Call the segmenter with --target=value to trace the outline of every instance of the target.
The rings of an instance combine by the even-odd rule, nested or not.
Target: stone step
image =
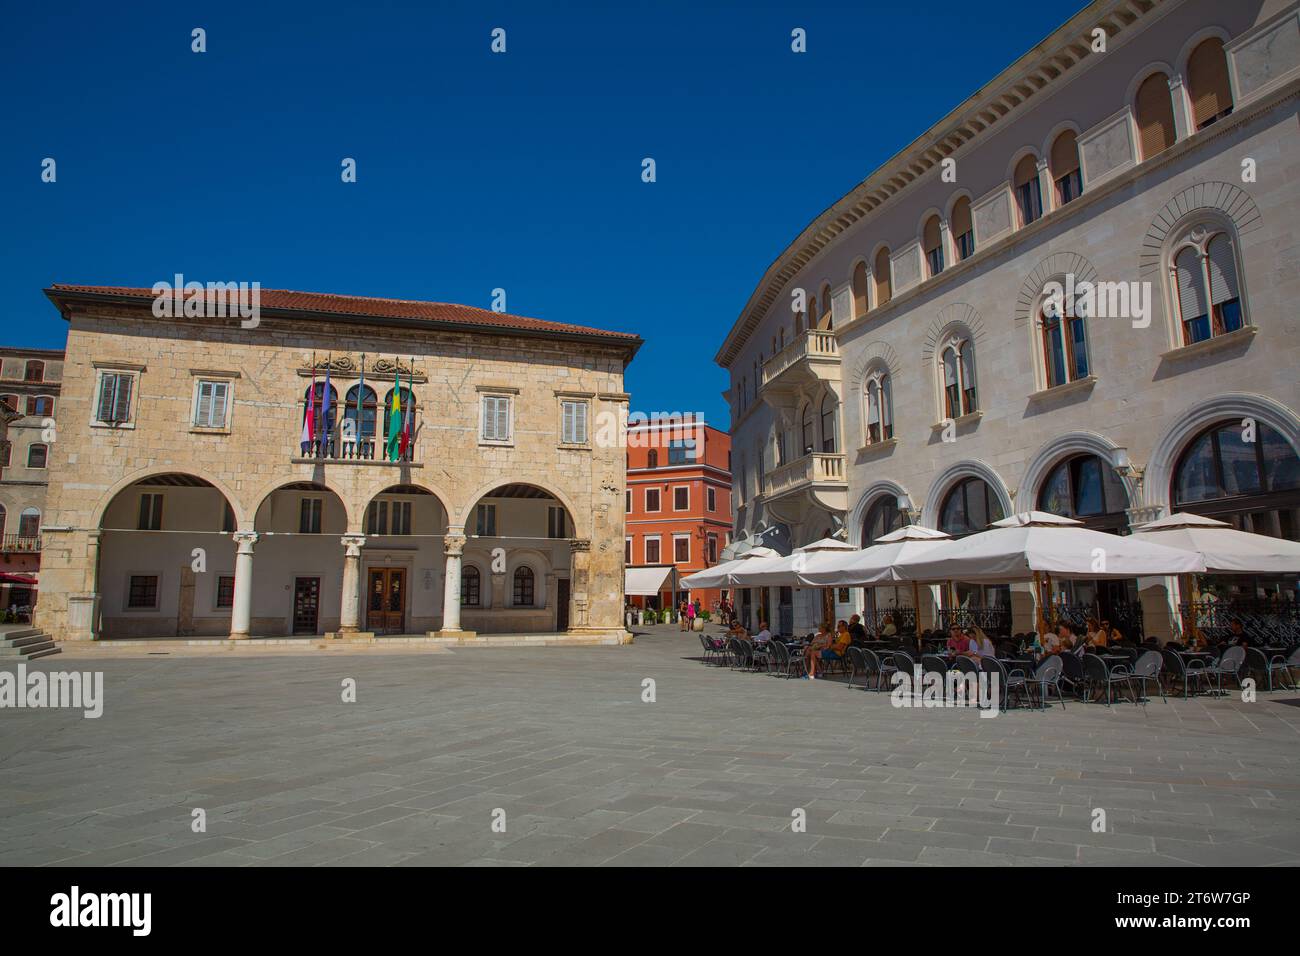
[[[17,648],[51,640],[48,636],[41,632],[37,631],[33,631],[29,634],[25,634],[17,637],[8,635],[0,639],[0,648]]]
[[[19,639],[36,636],[43,636],[43,632],[34,627],[18,625],[19,626],[12,626],[0,627],[0,641]]]
[[[18,638],[7,638],[0,641],[0,660],[31,660],[62,652],[57,643],[41,632]]]

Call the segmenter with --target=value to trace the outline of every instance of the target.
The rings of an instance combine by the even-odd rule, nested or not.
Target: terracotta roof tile
[[[628,344],[639,344],[641,338],[637,335],[508,314],[458,304],[307,292],[262,288],[260,292],[261,309],[320,314],[353,315],[381,318],[424,320],[433,325],[476,326],[495,329],[601,337]],[[56,283],[46,292],[52,298],[83,295],[152,299],[156,296],[152,289],[79,285]]]

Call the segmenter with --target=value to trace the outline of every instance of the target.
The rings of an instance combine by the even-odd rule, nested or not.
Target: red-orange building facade
[[[730,434],[702,423],[653,423],[628,427],[625,560],[628,567],[673,566],[681,578],[719,563],[721,552],[730,542],[733,522],[731,497]],[[657,598],[628,597],[633,606],[655,605],[661,608],[688,595],[684,588],[674,597],[670,578]],[[714,612],[725,593],[718,589],[689,591],[690,600],[699,599],[702,609]]]

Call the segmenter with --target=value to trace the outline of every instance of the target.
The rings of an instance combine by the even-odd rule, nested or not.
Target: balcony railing
[[[41,551],[41,535],[4,534],[0,549],[5,553],[33,553]]]
[[[808,330],[765,362],[762,371],[762,381],[765,386],[788,369],[800,362],[811,358],[839,360],[837,340],[832,332],[819,330]]]
[[[349,441],[339,437],[331,437],[324,440],[319,440],[298,445],[298,459],[320,459],[326,461],[346,462],[351,461],[388,461],[385,453],[386,443],[372,437]],[[408,447],[405,455],[400,457],[401,461],[412,461],[414,457],[414,441]]]
[[[845,482],[845,457],[839,454],[825,453],[811,453],[780,467],[764,476],[764,492],[769,496],[779,495],[804,485],[824,483],[841,484]]]

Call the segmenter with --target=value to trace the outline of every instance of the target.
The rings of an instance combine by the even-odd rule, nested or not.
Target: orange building
[[[628,427],[625,559],[628,568],[663,568],[665,572],[660,592],[652,596],[628,595],[631,605],[662,608],[689,595],[684,589],[673,595],[674,573],[681,578],[719,563],[721,552],[729,544],[732,529],[730,435],[701,422],[652,422]],[[690,600],[698,599],[702,610],[714,611],[726,592],[716,589],[689,591]]]

